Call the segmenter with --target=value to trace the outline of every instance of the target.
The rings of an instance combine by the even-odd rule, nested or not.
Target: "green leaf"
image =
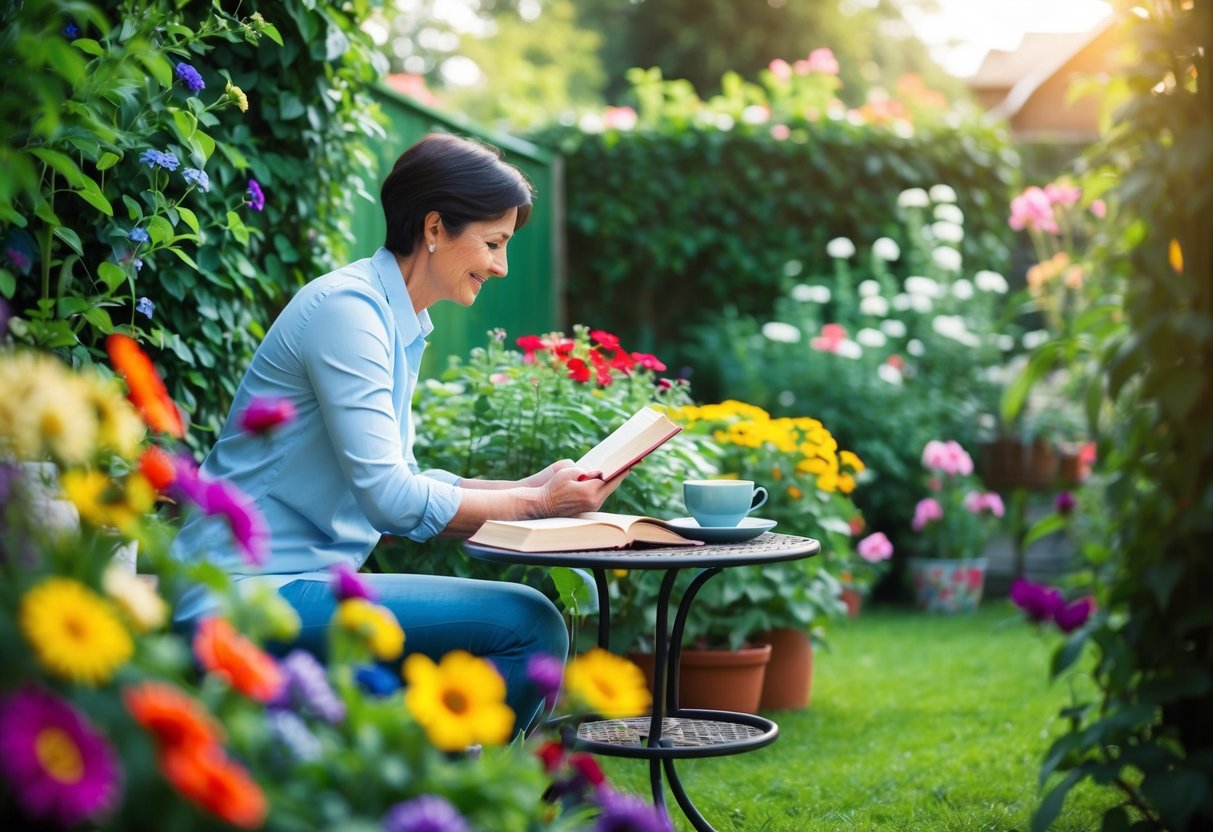
[[[249,241],[249,231],[239,214],[233,211],[229,211],[226,216],[227,222],[227,228],[241,245],[247,246]]]
[[[179,137],[183,141],[188,142],[197,130],[197,118],[192,114],[182,110],[174,110],[172,113],[172,119]]]
[[[1069,772],[1059,785],[1050,791],[1041,801],[1032,817],[1031,832],[1047,832],[1060,811],[1067,795],[1070,790],[1083,776],[1083,771],[1075,769]]]
[[[94,39],[88,38],[77,38],[71,41],[71,45],[75,48],[87,54],[100,57],[106,53],[100,43]]]
[[[111,204],[94,181],[86,177],[86,186],[82,189],[74,191],[79,197],[107,216],[113,216],[113,209]]]
[[[154,244],[159,245],[163,244],[172,238],[174,233],[172,226],[164,216],[156,215],[149,219],[147,225],[147,229]]]
[[[280,47],[284,45],[282,37],[275,26],[267,23],[262,25],[260,32],[265,35],[275,42]]]
[[[557,567],[550,570],[550,576],[558,592],[562,605],[572,614],[579,617],[597,613],[599,609],[598,596],[593,577],[587,570],[564,567]]]
[[[200,226],[195,213],[191,210],[182,206],[178,206],[177,210],[182,221],[197,235],[200,230]]]
[[[1088,634],[1085,629],[1081,629],[1069,637],[1065,644],[1054,653],[1051,662],[1051,676],[1055,678],[1065,671],[1079,658],[1088,639]]]
[[[53,235],[61,240],[77,254],[83,256],[82,243],[77,233],[73,230],[64,226],[57,226],[52,229]]]
[[[160,52],[144,51],[139,53],[139,59],[160,86],[167,90],[173,86],[173,66]]]
[[[27,151],[41,160],[61,175],[74,188],[82,187],[85,179],[84,175],[72,159],[61,152],[43,148],[34,148]]]
[[[202,155],[203,159],[206,160],[210,158],[214,152],[216,145],[215,141],[209,134],[199,131],[194,134],[190,141],[191,146]]]
[[[101,155],[96,164],[97,170],[102,171],[107,170],[119,161],[121,157],[117,154],[110,151],[106,151]]]
[[[91,305],[82,312],[82,316],[97,328],[106,334],[111,333],[114,329],[111,317],[104,308]]]
[[[12,298],[15,291],[16,283],[15,275],[7,269],[0,268],[0,295],[8,299]]]
[[[1035,542],[1051,534],[1065,529],[1067,524],[1066,518],[1058,514],[1051,514],[1036,522],[1026,533],[1021,544],[1025,548]]]
[[[175,246],[171,246],[166,249],[172,253],[196,271],[199,270],[196,263],[186,252]]]
[[[98,267],[98,275],[105,284],[109,291],[114,291],[126,281],[126,275],[124,271],[114,263],[109,261],[104,261]]]

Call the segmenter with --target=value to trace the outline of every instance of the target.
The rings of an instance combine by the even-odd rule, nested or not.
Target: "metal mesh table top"
[[[592,568],[663,569],[689,567],[722,567],[792,560],[816,555],[820,550],[820,543],[812,538],[767,532],[749,541],[734,543],[708,543],[701,546],[645,547],[617,549],[580,550],[557,552],[522,552],[495,548],[464,542],[463,547],[468,554],[479,559],[511,563]]]

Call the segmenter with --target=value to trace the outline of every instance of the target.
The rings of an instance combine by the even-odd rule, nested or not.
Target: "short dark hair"
[[[459,235],[469,223],[499,218],[513,207],[518,209],[515,231],[529,220],[534,188],[522,171],[505,161],[499,149],[476,140],[443,133],[430,133],[400,155],[382,185],[381,197],[386,223],[385,248],[404,257],[422,240],[425,216],[431,211],[437,211],[448,234]]]

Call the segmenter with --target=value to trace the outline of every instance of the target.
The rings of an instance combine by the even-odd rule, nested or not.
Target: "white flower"
[[[793,278],[801,274],[803,270],[803,265],[801,261],[797,259],[790,259],[784,265],[783,272],[786,277]]]
[[[911,188],[901,192],[898,197],[897,202],[898,206],[904,208],[923,208],[928,207],[929,201],[927,192],[921,188]]]
[[[788,323],[773,321],[763,324],[762,331],[763,336],[772,341],[786,343],[797,343],[801,337],[800,329]]]
[[[889,307],[888,301],[884,298],[879,296],[864,297],[859,304],[859,310],[860,314],[883,318],[888,315]]]
[[[583,132],[592,134],[605,132],[605,122],[601,115],[597,113],[585,113],[580,118],[578,124],[578,129]]]
[[[964,221],[964,215],[960,208],[953,204],[945,203],[934,206],[933,212],[936,220],[953,223],[959,225],[963,225]]]
[[[766,123],[770,119],[771,113],[769,108],[761,105],[754,104],[746,107],[742,114],[742,119],[745,123],[754,125]]]
[[[442,382],[435,379],[426,379],[424,383],[428,391],[436,393],[442,393],[455,395],[463,393],[465,388],[463,384],[455,382]]]
[[[983,291],[1004,294],[1008,291],[1008,284],[1006,280],[1000,273],[988,270],[979,270],[974,277],[975,283],[977,288]]]
[[[904,322],[898,319],[886,319],[880,323],[880,329],[888,336],[892,338],[901,338],[905,336],[908,331]]]
[[[962,265],[962,259],[960,253],[955,249],[944,246],[934,248],[931,256],[936,265],[943,269],[948,271],[959,272]]]
[[[914,137],[914,129],[912,123],[899,119],[892,122],[891,127],[892,132],[898,137],[904,139],[908,139]]]
[[[929,194],[931,201],[938,203],[952,203],[956,202],[957,196],[954,190],[950,186],[942,184],[938,184],[931,187]]]
[[[1022,343],[1024,348],[1030,351],[1047,342],[1050,337],[1049,333],[1045,330],[1035,330],[1025,333],[1022,337]]]
[[[933,308],[933,302],[931,296],[924,294],[909,294],[910,305],[913,310],[920,313],[929,313]]]
[[[932,236],[937,240],[942,242],[956,244],[961,242],[964,238],[964,230],[962,226],[950,222],[940,221],[932,224],[931,229]]]
[[[848,259],[855,255],[856,250],[854,244],[850,239],[843,237],[838,237],[828,241],[826,249],[828,254],[831,258],[840,259]]]
[[[980,338],[968,330],[963,318],[959,316],[947,315],[939,315],[932,320],[932,328],[938,334],[968,346],[975,347],[980,346]]]
[[[824,285],[815,285],[810,287],[810,300],[819,304],[826,304],[830,302],[831,298],[831,291],[829,287]]]
[[[934,280],[928,277],[922,276],[911,276],[905,279],[905,288],[906,292],[912,295],[921,295],[929,297],[938,297],[943,295],[939,284]]]
[[[866,327],[859,330],[856,334],[856,340],[860,345],[870,348],[878,348],[884,346],[887,341],[885,334],[877,329]]]
[[[968,279],[960,278],[953,283],[951,289],[952,294],[957,298],[961,300],[966,300],[971,298],[974,293],[974,288],[972,283]]]
[[[884,261],[889,262],[896,260],[900,257],[900,249],[896,241],[888,237],[882,237],[873,242],[872,249],[873,256]]]
[[[916,339],[912,339],[906,344],[906,349],[909,354],[916,357],[920,357],[924,354],[925,350],[924,346],[920,340]]]
[[[789,408],[796,402],[796,396],[791,390],[783,390],[778,394],[777,401],[782,407]]]
[[[844,338],[835,345],[833,352],[839,356],[851,359],[858,359],[862,357],[863,350],[859,343],[853,340]]]
[[[735,120],[728,114],[721,113],[715,116],[713,123],[716,128],[723,132],[731,131],[735,124]]]
[[[890,384],[899,385],[903,384],[903,377],[901,371],[893,365],[886,363],[882,363],[878,368],[877,372],[880,379]]]
[[[807,284],[799,283],[791,288],[790,295],[793,299],[799,302],[809,302],[813,296],[812,287]]]
[[[859,284],[858,288],[858,292],[861,297],[867,297],[879,295],[881,291],[881,287],[879,282],[873,279],[866,279]]]
[[[1008,352],[1014,349],[1015,345],[1015,339],[1012,335],[1006,334],[1000,334],[997,338],[996,342],[999,349],[1004,352]]]
[[[905,311],[911,308],[912,303],[911,296],[907,293],[900,293],[892,299],[892,305],[895,310],[900,311]]]

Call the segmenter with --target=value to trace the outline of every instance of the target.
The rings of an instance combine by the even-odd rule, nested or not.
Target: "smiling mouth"
[[[471,277],[478,286],[482,286],[486,282],[486,278],[473,274],[472,273]]]

